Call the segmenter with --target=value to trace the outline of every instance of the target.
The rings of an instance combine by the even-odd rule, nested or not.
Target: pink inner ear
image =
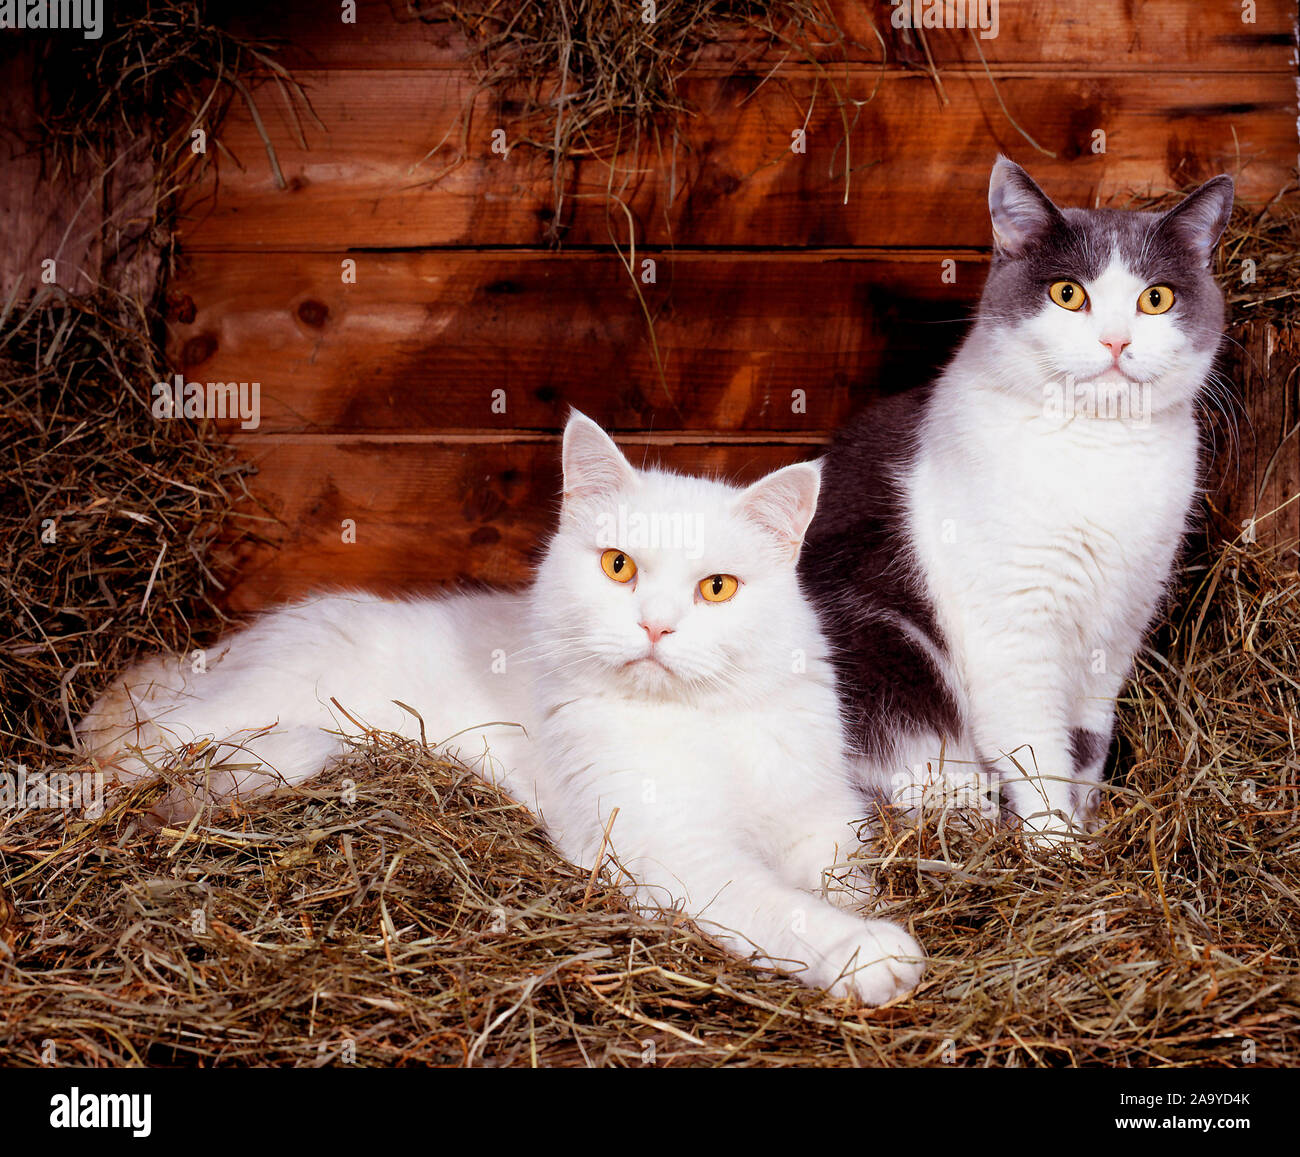
[[[788,467],[752,485],[742,494],[738,507],[742,514],[769,532],[782,544],[796,550],[800,545],[815,510],[818,491],[818,478],[814,467],[797,468]]]
[[[572,420],[566,429],[563,451],[564,494],[573,497],[591,497],[612,494],[631,485],[636,479],[636,473],[612,440],[597,426],[586,419]]]
[[[623,475],[612,460],[593,457],[573,463],[565,472],[564,487],[565,494],[583,497],[592,497],[617,492],[624,484]]]
[[[992,228],[997,246],[1009,254],[1016,254],[1032,239],[1046,230],[1059,215],[1057,208],[1024,170],[1004,157],[999,157],[991,174],[988,199]]]

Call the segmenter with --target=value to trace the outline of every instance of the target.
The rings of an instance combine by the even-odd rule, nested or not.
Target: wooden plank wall
[[[846,200],[842,115],[815,63],[789,60],[763,84],[778,55],[741,35],[708,51],[681,85],[696,116],[618,175],[591,159],[564,170],[563,246],[548,246],[554,194],[550,163],[527,147],[494,154],[491,131],[515,123],[512,95],[478,91],[462,39],[448,26],[415,18],[400,0],[360,0],[357,25],[341,25],[334,7],[294,0],[250,21],[250,31],[287,40],[284,56],[309,95],[316,119],[295,113],[281,85],[263,83],[253,95],[283,178],[277,181],[253,117],[237,107],[221,134],[220,182],[193,201],[179,238],[184,261],[171,293],[170,356],[188,380],[261,382],[262,426],[232,435],[259,465],[258,492],[278,521],[263,523],[270,546],[243,549],[230,605],[247,610],[330,581],[390,589],[465,581],[518,582],[555,508],[556,435],[571,404],[598,418],[638,455],[745,478],[812,453],[864,398],[920,382],[949,354],[978,295],[987,255],[986,174],[999,150],[1022,162],[1060,202],[1089,203],[1160,191],[1230,170],[1243,198],[1263,204],[1284,185],[1297,160],[1294,8],[1283,0],[1260,0],[1251,24],[1236,3],[1001,0],[999,37],[978,42],[959,29],[928,32],[934,75],[912,34],[890,28],[890,4],[830,3],[856,45],[830,71],[841,94],[863,101],[849,139],[853,170]],[[638,262],[655,261],[654,283],[632,282],[611,240],[626,248],[631,218]],[[649,339],[641,301],[653,317],[662,378]],[[791,152],[791,131],[805,126],[807,153]],[[342,520],[356,520],[356,543],[344,542]],[[342,281],[343,261],[356,261],[356,284]]]
[[[1236,345],[1234,385],[1238,399],[1235,425],[1215,432],[1225,451],[1220,457],[1219,476],[1213,479],[1209,505],[1227,516],[1224,533],[1258,541],[1278,550],[1294,569],[1300,569],[1300,433],[1300,334],[1297,327],[1250,321],[1230,333]]]
[[[109,171],[97,170],[84,158],[79,169],[71,170],[66,159],[57,159],[46,145],[36,90],[43,83],[57,90],[58,82],[42,74],[35,43],[11,32],[0,41],[0,72],[6,80],[0,92],[0,240],[0,310],[40,293],[88,294],[101,286],[146,301],[154,295],[161,262],[150,235],[154,221],[154,171],[148,140],[120,138],[104,148],[117,159]]]

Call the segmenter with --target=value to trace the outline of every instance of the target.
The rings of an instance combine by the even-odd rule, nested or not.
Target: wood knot
[[[325,304],[319,301],[308,299],[300,303],[297,308],[297,316],[307,326],[318,329],[323,327],[329,315],[329,309]]]
[[[168,299],[169,311],[173,320],[184,325],[190,325],[195,321],[197,310],[196,306],[191,296],[187,294],[171,294]]]
[[[182,348],[181,360],[184,366],[196,366],[206,361],[213,356],[217,348],[216,338],[210,334],[201,334],[187,340]]]

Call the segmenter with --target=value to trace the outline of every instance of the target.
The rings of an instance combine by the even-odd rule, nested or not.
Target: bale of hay
[[[0,649],[0,735],[7,758],[35,765],[70,747],[72,719],[89,705],[90,698],[133,654],[149,649],[185,650],[198,630],[208,634],[222,622],[213,598],[221,581],[207,566],[212,546],[243,486],[244,469],[211,433],[184,421],[158,421],[150,415],[149,383],[165,378],[148,313],[108,294],[92,300],[54,293],[32,304],[0,332],[0,406],[6,426],[6,467],[0,477],[0,619],[5,625]]]
[[[242,487],[246,470],[210,429],[186,420],[160,421],[152,415],[151,385],[169,379],[161,343],[165,316],[185,306],[166,300],[164,282],[175,255],[171,231],[182,193],[202,178],[213,154],[195,148],[195,131],[213,140],[232,98],[250,99],[248,75],[255,68],[298,100],[302,96],[265,44],[238,38],[209,17],[203,0],[127,0],[115,6],[101,39],[66,36],[7,39],[0,52],[31,85],[20,101],[24,150],[41,159],[46,202],[71,197],[90,235],[76,254],[58,251],[56,285],[7,265],[0,301],[0,410],[6,431],[0,505],[0,755],[29,763],[69,749],[71,723],[131,653],[146,649],[184,650],[198,634],[215,634],[225,623],[213,596],[222,589],[211,551],[219,536],[238,538],[230,508],[242,499],[244,524],[254,532],[259,514]],[[89,280],[90,292],[69,292]]]

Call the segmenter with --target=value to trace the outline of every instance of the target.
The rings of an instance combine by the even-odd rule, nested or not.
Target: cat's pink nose
[[[1115,361],[1118,362],[1121,354],[1130,342],[1130,338],[1101,338],[1100,342],[1110,350]]]
[[[643,622],[639,624],[643,628],[648,636],[652,645],[656,644],[663,636],[674,633],[672,629],[664,626],[654,625]]]

